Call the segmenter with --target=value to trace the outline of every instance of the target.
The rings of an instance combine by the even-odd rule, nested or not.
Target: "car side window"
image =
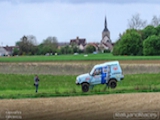
[[[97,68],[96,70],[95,68],[94,75],[100,75],[102,71],[101,72],[101,68]]]
[[[111,73],[111,66],[108,65],[108,66],[103,67],[103,73]]]

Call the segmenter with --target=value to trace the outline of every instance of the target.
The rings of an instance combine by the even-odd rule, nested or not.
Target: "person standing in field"
[[[34,79],[34,85],[36,88],[36,94],[38,91],[39,81],[40,81],[38,77],[38,75],[36,75]]]

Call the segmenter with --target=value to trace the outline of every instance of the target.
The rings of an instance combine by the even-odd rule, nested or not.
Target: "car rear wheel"
[[[109,87],[113,88],[112,89],[116,88],[117,85],[117,81],[113,79],[109,81]]]
[[[89,90],[89,84],[87,83],[83,83],[82,86],[82,91],[84,92],[88,92]]]

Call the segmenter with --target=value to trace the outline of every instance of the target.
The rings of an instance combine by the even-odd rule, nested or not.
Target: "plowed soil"
[[[88,96],[70,97],[51,98],[29,99],[7,100],[0,100],[0,110],[1,114],[0,118],[6,120],[8,115],[9,117],[10,115],[10,120],[16,120],[20,119],[25,120],[115,120],[113,119],[122,120],[129,120],[134,117],[136,117],[136,119],[145,120],[148,116],[148,120],[154,119],[159,119],[160,105],[160,93],[137,93],[135,94],[125,94],[103,95]],[[130,115],[130,117],[126,118],[124,116],[120,119],[119,113],[117,112],[123,112],[123,114]],[[131,114],[126,114],[130,112],[135,113],[142,116],[134,116],[137,114],[135,114],[131,116]],[[12,119],[14,115],[15,119]],[[143,117],[142,115],[143,112]]]

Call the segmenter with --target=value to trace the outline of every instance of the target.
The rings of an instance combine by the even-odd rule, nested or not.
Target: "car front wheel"
[[[87,83],[83,83],[82,86],[82,91],[84,92],[88,92],[89,90],[89,84]]]

